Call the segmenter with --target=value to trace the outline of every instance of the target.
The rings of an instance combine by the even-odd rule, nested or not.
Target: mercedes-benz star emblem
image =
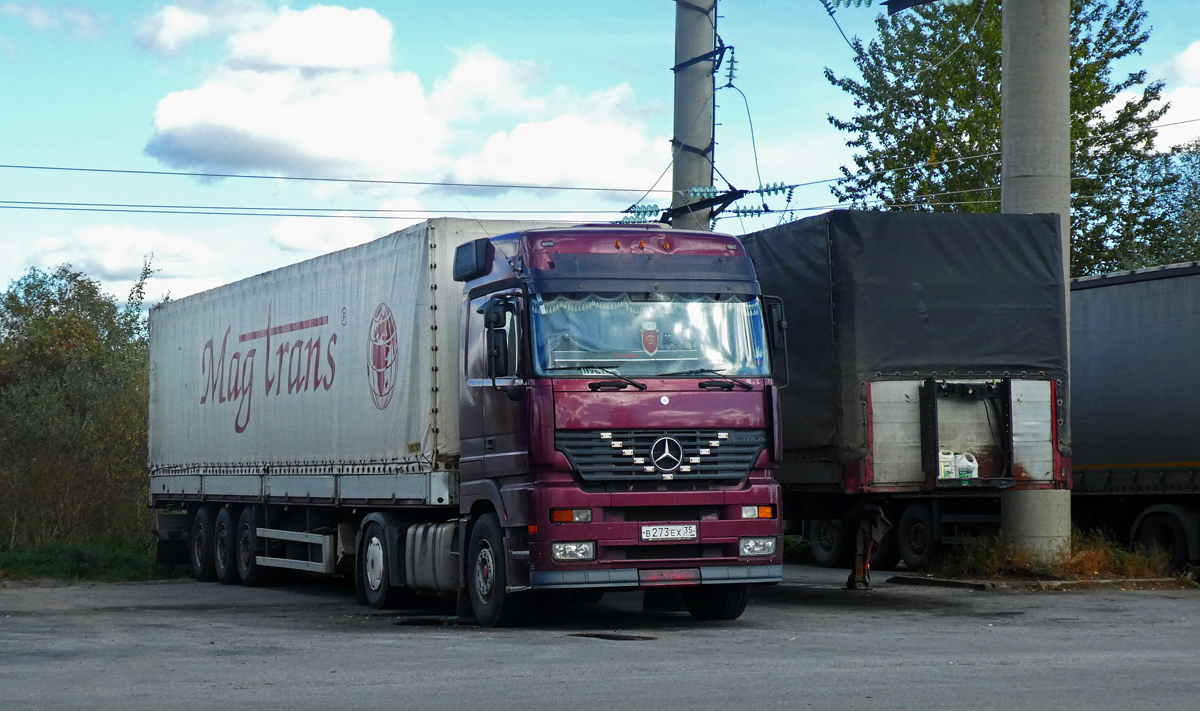
[[[667,472],[676,470],[681,464],[683,460],[683,447],[676,439],[669,437],[662,437],[655,441],[650,448],[651,461],[658,470]]]

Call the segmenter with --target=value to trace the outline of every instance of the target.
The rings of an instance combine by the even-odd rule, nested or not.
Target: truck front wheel
[[[733,620],[741,616],[747,606],[749,585],[728,584],[708,586],[690,587],[683,590],[683,596],[686,607],[693,618],[700,620]]]
[[[523,622],[527,612],[527,600],[525,596],[506,591],[506,567],[502,530],[497,516],[492,512],[480,517],[473,526],[470,538],[468,565],[466,570],[467,584],[473,610],[478,621],[485,627],[517,626]]]
[[[361,583],[368,605],[375,609],[387,609],[411,606],[415,593],[408,588],[391,585],[391,562],[393,558],[384,529],[379,523],[370,523],[364,531],[359,569],[361,574]]]
[[[189,557],[194,578],[201,582],[210,582],[216,579],[216,575],[214,563],[214,525],[212,508],[208,506],[201,506],[194,513],[189,531]]]

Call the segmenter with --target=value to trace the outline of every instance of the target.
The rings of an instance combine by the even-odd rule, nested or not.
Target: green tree
[[[1159,195],[1157,205],[1168,216],[1168,222],[1159,238],[1155,241],[1142,261],[1147,265],[1200,261],[1200,140],[1196,140],[1175,150],[1161,160],[1158,169],[1171,176],[1174,182]]]
[[[56,541],[145,545],[150,515],[146,509],[147,323],[142,309],[150,269],[147,263],[123,307],[96,282],[64,265],[49,273],[33,268],[0,296],[0,513],[5,529],[0,540],[10,547]]]
[[[835,127],[851,135],[846,144],[856,150],[853,170],[843,167],[843,177],[831,190],[838,199],[860,208],[987,212],[999,210],[1000,160],[1001,17],[1000,0],[976,0],[973,5],[958,7],[925,6],[876,20],[878,38],[867,44],[855,39],[860,80],[824,71],[827,79],[852,97],[856,114],[848,119],[828,117]],[[1163,83],[1148,82],[1145,70],[1114,78],[1112,63],[1139,53],[1148,36],[1141,0],[1071,0],[1072,215],[1072,269],[1076,276],[1134,267],[1150,258],[1170,220],[1154,197],[1177,179],[1153,147],[1157,131],[1152,127],[1167,109],[1160,103]],[[1135,94],[1123,103],[1114,103],[1122,91]]]

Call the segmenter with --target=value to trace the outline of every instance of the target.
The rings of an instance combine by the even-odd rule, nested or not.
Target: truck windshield
[[[618,369],[623,376],[649,376],[682,375],[683,371],[710,370],[733,376],[769,376],[760,302],[756,296],[681,294],[584,293],[531,295],[531,319],[535,367],[540,374],[569,375],[587,372],[588,366]]]

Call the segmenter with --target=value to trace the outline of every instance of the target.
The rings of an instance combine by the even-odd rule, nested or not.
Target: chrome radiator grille
[[[670,480],[738,480],[746,476],[767,443],[766,430],[713,430],[558,430],[555,435],[557,449],[565,454],[585,481]]]

